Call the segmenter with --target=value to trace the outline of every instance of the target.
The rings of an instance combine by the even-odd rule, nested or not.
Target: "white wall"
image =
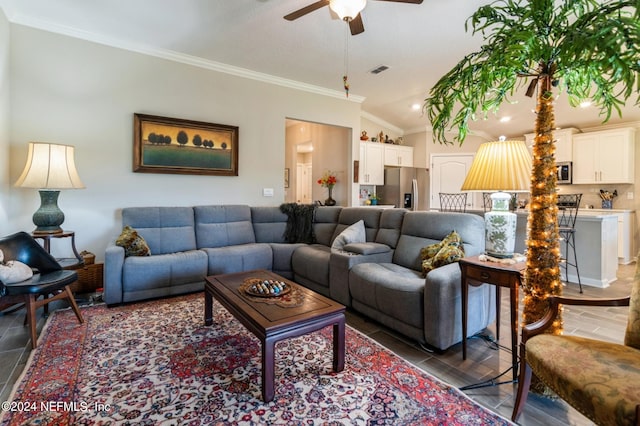
[[[76,231],[77,250],[89,249],[102,260],[106,243],[121,230],[120,208],[131,206],[182,206],[227,203],[258,205],[278,205],[284,201],[283,175],[284,161],[285,117],[353,128],[354,143],[360,135],[360,105],[350,101],[243,78],[17,25],[11,25],[11,69],[10,147],[10,182],[16,181],[24,165],[28,141],[39,141],[76,145],[76,166],[87,189],[62,191],[59,204],[66,217],[63,227]],[[239,177],[132,173],[133,116],[134,112],[239,126]],[[36,190],[11,188],[10,223],[11,230],[32,230],[31,214],[38,208],[39,198]],[[264,187],[274,188],[275,196],[267,199],[261,195]],[[358,147],[353,143],[351,157],[357,159]],[[65,249],[62,241],[57,250]]]
[[[10,106],[10,81],[9,66],[10,44],[10,29],[9,22],[0,8],[0,236],[10,233],[10,229],[8,215],[10,180],[9,169],[9,154],[10,126],[9,122]]]

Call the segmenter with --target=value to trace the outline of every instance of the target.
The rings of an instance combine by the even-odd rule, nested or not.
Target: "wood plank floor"
[[[508,291],[502,291],[500,349],[481,337],[469,339],[467,346],[468,358],[463,362],[461,344],[455,345],[444,353],[438,354],[423,350],[420,346],[398,334],[352,311],[347,312],[347,323],[369,336],[410,362],[440,379],[457,387],[464,387],[493,379],[497,382],[511,382],[511,365]],[[7,401],[14,384],[22,372],[31,351],[31,345],[27,327],[23,326],[24,309],[13,313],[0,315],[0,401]],[[627,308],[565,308],[565,332],[605,340],[621,342],[626,324]],[[557,425],[592,425],[583,416],[563,402],[530,395],[527,405],[518,423],[525,426],[538,425],[552,426]],[[464,391],[470,398],[505,417],[510,418],[517,384],[507,383]],[[615,297],[629,295],[636,264],[619,266],[618,279],[606,289],[584,287],[584,297]],[[567,284],[564,295],[579,296],[577,284]],[[45,322],[40,309],[38,325],[39,332]],[[490,336],[496,335],[493,324],[485,333]],[[495,378],[506,371],[505,375]]]

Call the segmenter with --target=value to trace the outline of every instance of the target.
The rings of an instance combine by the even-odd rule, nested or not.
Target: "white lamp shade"
[[[524,141],[502,140],[484,143],[479,147],[470,169],[461,188],[462,191],[508,191],[513,192],[530,190],[532,162],[531,158]]]
[[[498,191],[521,192],[530,190],[530,180],[532,161],[524,141],[506,141],[501,138],[501,140],[482,144],[475,156],[470,169],[461,188],[462,191],[484,191],[491,192]],[[517,216],[508,211],[509,202],[511,195],[506,192],[491,194],[492,202],[492,210],[485,213],[485,247],[487,254],[497,257],[513,257],[516,236]]]
[[[15,186],[28,188],[47,189],[79,189],[85,187],[82,182],[76,170],[74,159],[74,146],[53,144],[37,142],[29,142],[27,161],[25,167],[21,175],[16,182]]]
[[[366,5],[366,0],[330,0],[329,6],[342,20],[349,19],[353,19],[363,10]]]

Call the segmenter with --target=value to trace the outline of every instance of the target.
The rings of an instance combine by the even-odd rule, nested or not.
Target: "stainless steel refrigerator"
[[[382,198],[381,203],[387,205],[393,204],[395,207],[406,208],[412,210],[417,210],[420,205],[420,192],[418,176],[418,169],[405,167],[387,167],[384,172],[384,185],[376,187],[376,192]]]

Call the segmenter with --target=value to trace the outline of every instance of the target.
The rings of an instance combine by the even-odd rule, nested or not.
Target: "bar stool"
[[[568,266],[572,266],[575,268],[581,293],[583,293],[579,271],[575,245],[575,224],[581,200],[583,194],[558,194],[557,198],[558,216],[559,236],[565,241],[565,253],[564,266],[566,282],[568,282]],[[573,264],[569,260],[569,255],[570,249],[573,253]]]
[[[455,212],[466,212],[467,192],[463,193],[439,193],[440,203],[440,211]]]

